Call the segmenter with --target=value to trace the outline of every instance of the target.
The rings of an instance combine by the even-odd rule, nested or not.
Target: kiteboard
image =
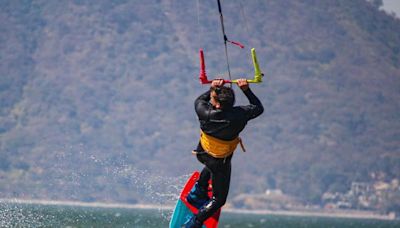
[[[198,179],[199,179],[200,173],[196,170],[187,181],[182,191],[174,209],[172,216],[170,221],[169,228],[179,228],[184,227],[184,225],[193,215],[198,213],[198,209],[190,204],[186,199],[187,195],[189,194]],[[205,221],[202,228],[217,228],[219,220],[221,209],[219,209],[216,213]],[[212,191],[208,192],[210,199],[212,196]],[[211,181],[209,187],[211,191]]]

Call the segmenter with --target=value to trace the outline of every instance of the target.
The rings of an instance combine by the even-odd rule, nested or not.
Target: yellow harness
[[[213,157],[218,158],[225,158],[231,155],[235,150],[238,144],[240,143],[243,152],[245,152],[246,151],[240,137],[235,138],[234,140],[228,141],[222,140],[209,135],[208,135],[202,131],[201,130],[200,141],[201,145],[205,151]]]

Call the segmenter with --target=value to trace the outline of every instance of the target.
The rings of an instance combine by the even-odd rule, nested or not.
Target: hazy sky
[[[389,12],[395,12],[397,17],[400,17],[400,0],[383,0],[384,3],[383,8],[385,10]]]

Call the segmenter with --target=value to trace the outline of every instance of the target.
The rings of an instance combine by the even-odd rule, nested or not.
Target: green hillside
[[[193,109],[193,100],[207,88],[198,83],[198,49],[204,48],[208,77],[227,76],[224,50],[216,1],[149,0],[145,1],[36,1],[0,1],[0,198],[27,198],[119,202],[170,201],[163,193],[176,194],[185,175],[201,167],[191,153],[199,137],[198,123]],[[246,49],[228,46],[232,75],[252,77],[253,72],[249,48],[256,48],[261,67],[265,74],[263,84],[251,86],[264,104],[265,114],[250,123],[242,135],[248,153],[237,152],[233,162],[233,174],[230,198],[242,193],[263,193],[268,189],[278,189],[305,202],[319,204],[325,192],[347,192],[353,182],[388,183],[400,178],[400,20],[379,10],[379,1],[347,0],[324,1],[310,0],[270,0],[266,1],[223,1],[225,28],[229,38],[245,44]],[[237,89],[238,105],[247,102]]]

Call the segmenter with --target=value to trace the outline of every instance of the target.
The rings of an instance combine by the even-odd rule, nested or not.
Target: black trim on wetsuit
[[[199,96],[195,101],[195,109],[199,119],[201,130],[207,134],[222,140],[232,140],[238,137],[240,132],[243,130],[249,120],[253,119],[262,114],[264,109],[260,101],[249,88],[244,93],[251,104],[244,106],[236,106],[226,110],[215,109],[210,103],[210,91],[208,91]],[[226,158],[215,158],[205,152],[199,142],[196,150],[197,152],[197,159],[205,165],[198,180],[199,186],[205,190],[208,188],[208,182],[211,177],[213,185],[213,197],[209,203],[201,208],[196,216],[197,220],[203,222],[217,211],[221,207],[225,204],[229,191],[231,172],[231,155]]]

